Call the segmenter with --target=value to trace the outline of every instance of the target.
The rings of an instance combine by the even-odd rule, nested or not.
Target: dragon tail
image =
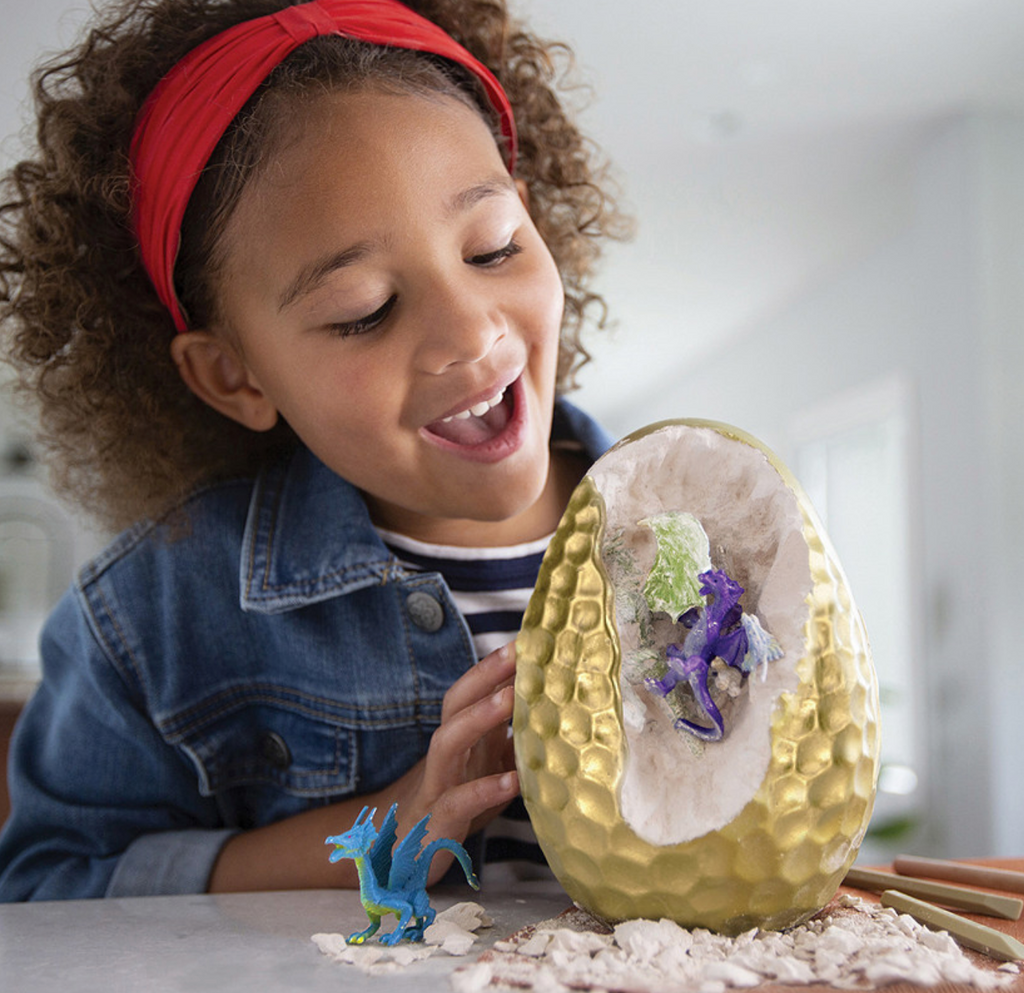
[[[424,866],[424,871],[428,870],[434,856],[439,850],[444,849],[451,851],[464,871],[467,882],[473,889],[480,889],[479,880],[474,871],[471,859],[469,855],[461,844],[451,839],[442,838],[431,843],[425,847],[418,861]]]

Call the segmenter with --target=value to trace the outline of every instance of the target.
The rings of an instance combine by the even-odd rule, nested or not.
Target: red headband
[[[133,221],[143,263],[160,299],[168,309],[179,332],[188,328],[174,291],[173,271],[180,242],[180,226],[191,194],[214,149],[236,115],[275,66],[302,43],[322,35],[340,35],[370,43],[426,52],[447,58],[465,67],[479,79],[493,108],[497,111],[507,146],[509,169],[513,168],[516,152],[516,133],[511,107],[502,87],[492,73],[443,30],[395,0],[313,0],[231,27],[204,42],[181,59],[157,85],[140,112],[130,150],[133,185]]]

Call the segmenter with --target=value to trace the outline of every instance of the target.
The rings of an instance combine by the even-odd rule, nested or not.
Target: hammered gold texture
[[[618,797],[626,750],[619,681],[620,659],[614,616],[614,592],[600,559],[605,504],[590,476],[577,488],[548,550],[518,638],[514,737],[522,792],[533,826],[553,872],[576,904],[608,920],[669,917],[682,925],[736,934],[755,926],[774,929],[792,926],[810,917],[830,900],[853,861],[870,819],[878,773],[879,731],[877,686],[865,630],[833,552],[796,480],[766,451],[800,503],[813,581],[805,630],[805,655],[797,662],[798,689],[779,696],[771,724],[772,750],[768,769],[757,791],[731,823],[682,844],[657,846],[639,838],[623,820]],[[687,783],[666,784],[666,803],[687,802]],[[763,446],[731,428],[732,440]]]

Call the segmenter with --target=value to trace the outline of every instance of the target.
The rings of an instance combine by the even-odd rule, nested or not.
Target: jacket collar
[[[389,552],[373,526],[365,503],[357,488],[334,473],[304,447],[263,470],[257,478],[251,497],[243,539],[240,567],[240,601],[242,610],[270,614],[292,610],[374,585],[382,585],[405,574],[397,558]],[[563,399],[555,405],[551,442],[576,447],[593,461],[609,446],[611,439],[591,419]]]

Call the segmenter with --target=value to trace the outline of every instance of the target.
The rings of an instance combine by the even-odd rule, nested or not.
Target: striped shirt
[[[551,536],[514,546],[478,548],[429,544],[378,528],[381,538],[405,567],[418,571],[440,573],[445,580],[456,606],[467,622],[478,660],[498,648],[514,640],[536,581],[539,568]],[[551,877],[521,799],[517,798],[477,836],[466,840],[466,846],[478,867],[486,864],[486,878],[490,884]]]
[[[522,544],[504,547],[472,548],[424,543],[389,531],[378,530],[384,542],[406,567],[417,571],[440,573],[445,579],[457,607],[467,622],[478,659],[514,639],[522,622],[522,617],[535,585],[540,564],[551,536]]]

